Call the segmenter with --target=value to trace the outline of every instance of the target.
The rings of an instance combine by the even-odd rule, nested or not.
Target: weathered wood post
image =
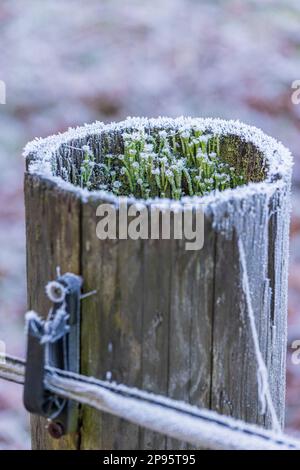
[[[249,297],[259,339],[259,347],[267,367],[271,395],[280,424],[284,419],[288,240],[291,172],[292,160],[288,151],[280,144],[257,129],[235,122],[195,119],[131,119],[121,123],[106,125],[97,123],[29,144],[25,152],[27,167],[25,179],[27,243],[28,307],[46,315],[49,306],[44,291],[45,284],[55,277],[56,265],[63,271],[83,275],[85,292],[96,289],[98,293],[82,302],[81,335],[81,373],[163,394],[270,428],[271,420],[269,410],[262,414],[257,382],[257,356],[250,322]],[[201,200],[205,215],[204,247],[199,251],[186,251],[183,240],[99,240],[96,235],[96,210],[100,203],[117,204],[117,198],[103,191],[88,192],[78,186],[78,177],[82,160],[82,145],[90,145],[99,164],[104,151],[122,152],[122,132],[144,128],[150,133],[168,128],[176,131],[184,125],[220,136],[220,156],[237,168],[242,168],[248,181],[247,185],[204,196]],[[48,436],[43,419],[32,418],[32,440],[34,449],[147,449],[186,448],[186,444],[174,441],[88,407],[82,407],[77,432],[56,442]]]

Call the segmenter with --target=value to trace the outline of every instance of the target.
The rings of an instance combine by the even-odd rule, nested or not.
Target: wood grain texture
[[[91,201],[83,207],[83,238],[82,270],[86,290],[98,289],[98,294],[84,302],[82,312],[82,373],[104,379],[110,371],[113,380],[150,391],[167,395],[209,408],[210,399],[211,335],[211,325],[213,294],[213,277],[214,235],[207,225],[205,249],[199,252],[185,251],[184,241],[154,240],[137,241],[129,240],[110,240],[100,241],[96,236],[96,208],[100,201]],[[162,435],[142,429],[116,418],[84,407],[81,434],[81,449],[142,449],[188,448],[186,444],[167,439]]]
[[[171,298],[169,328],[169,359],[168,382],[168,395],[173,398],[186,401],[203,408],[210,408],[211,366],[211,346],[213,307],[214,243],[215,236],[211,228],[211,221],[206,217],[205,224],[205,236],[204,247],[199,251],[186,251],[184,240],[174,240],[170,242],[171,248],[172,268]],[[188,449],[187,443],[167,439],[167,449]]]
[[[251,299],[261,351],[269,372],[269,378],[271,393],[279,421],[283,424],[284,416],[286,325],[286,308],[285,299],[287,271],[285,261],[281,256],[288,251],[283,249],[282,244],[287,244],[287,238],[282,238],[283,232],[287,233],[289,225],[288,217],[282,217],[277,193],[269,199],[266,195],[254,195],[246,200],[239,201],[231,200],[226,210],[232,214],[232,225],[219,229],[217,233],[215,267],[215,287],[212,356],[212,396],[211,407],[218,412],[271,428],[271,421],[269,413],[263,416],[260,412],[260,400],[257,383],[257,362],[252,334],[250,329],[249,314],[242,285],[241,256],[238,247],[238,239],[242,240],[246,257],[247,274],[249,281]]]
[[[268,347],[267,363],[270,371],[269,377],[276,411],[282,426],[284,425],[286,366],[287,334],[287,304],[288,282],[289,240],[288,236],[289,230],[290,196],[289,197],[290,187],[287,185],[280,190],[276,192],[269,202],[269,218],[268,231],[269,235],[268,254],[268,277],[270,280],[269,288],[270,294],[269,312]]]
[[[271,425],[269,413],[262,415],[258,391],[257,362],[249,318],[249,297],[259,338],[259,347],[268,369],[271,393],[280,424],[284,419],[289,209],[292,158],[288,151],[259,131],[239,123],[211,120],[169,119],[147,120],[131,119],[122,123],[109,125],[97,124],[29,144],[25,152],[28,172],[36,173],[25,177],[27,239],[28,306],[46,316],[49,306],[44,291],[46,283],[54,277],[56,266],[83,276],[85,293],[97,289],[97,294],[82,301],[81,336],[81,373],[122,383],[165,395],[267,427]],[[206,201],[204,246],[201,251],[186,251],[183,240],[99,240],[96,235],[96,209],[100,203],[119,204],[109,194],[102,192],[87,193],[79,188],[84,145],[88,145],[94,154],[96,163],[103,163],[103,155],[124,153],[124,133],[142,129],[155,138],[162,129],[181,133],[181,129],[197,129],[220,136],[220,157],[245,176],[249,185],[198,199],[201,204]],[[58,442],[50,439],[45,431],[45,421],[33,417],[32,434],[34,449],[187,449],[186,444],[128,423],[120,419],[85,406],[80,409],[77,433]],[[241,245],[245,254],[245,263],[241,261]],[[249,293],[245,291],[245,276],[249,285]],[[159,201],[160,208],[166,208],[165,201]],[[98,175],[95,168],[95,188]]]
[[[55,266],[60,265],[63,271],[79,273],[84,277],[84,292],[97,289],[97,294],[83,301],[81,333],[81,373],[163,394],[254,423],[270,427],[270,417],[261,415],[256,373],[257,368],[244,293],[241,283],[241,265],[237,239],[242,238],[245,251],[251,298],[262,352],[269,370],[271,389],[279,419],[283,423],[286,325],[286,261],[282,255],[286,252],[288,221],[286,217],[288,201],[288,187],[276,193],[269,199],[265,194],[249,196],[246,200],[229,200],[214,211],[212,207],[206,211],[204,248],[199,251],[186,251],[183,240],[99,240],[96,235],[96,209],[102,200],[91,197],[86,201],[79,201],[72,193],[68,194],[38,177],[26,176],[28,287],[29,307],[46,314],[48,306],[43,287],[55,274]],[[113,416],[83,406],[78,424],[79,434],[55,442],[46,435],[44,420],[33,418],[32,431],[34,448],[127,449],[187,449],[186,444],[140,428]]]
[[[83,303],[82,314],[82,373],[104,379],[108,377],[115,381],[133,386],[141,387],[142,383],[141,373],[142,349],[142,318],[143,296],[143,253],[141,241],[125,240],[99,240],[96,235],[96,211],[99,201],[91,202],[83,205],[82,237],[84,241],[82,248],[82,271],[85,282],[85,289],[90,290],[97,289],[97,295]],[[139,428],[118,418],[94,411],[88,408],[84,408],[83,415],[83,423],[81,431],[81,449],[139,449]]]
[[[143,296],[144,300],[143,309],[142,354],[142,388],[148,391],[165,395],[168,395],[168,370],[169,336],[170,305],[172,278],[171,267],[171,247],[168,240],[146,240],[143,242],[144,252],[144,285]],[[145,449],[166,449],[166,439],[163,435],[155,433],[146,429],[142,429],[140,435],[140,448]]]
[[[55,184],[36,176],[26,174],[25,179],[26,232],[27,242],[27,275],[28,297],[28,310],[34,310],[44,317],[49,313],[50,304],[45,293],[45,286],[48,282],[56,277],[56,267],[60,266],[62,272],[72,272],[76,274],[80,274],[80,200],[71,193],[58,189]],[[59,440],[53,440],[49,435],[46,429],[46,421],[42,418],[32,417],[32,449],[76,449],[78,445],[79,434],[75,433]]]

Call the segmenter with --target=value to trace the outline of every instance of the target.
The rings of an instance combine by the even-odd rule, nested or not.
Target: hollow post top
[[[248,158],[252,154],[259,154],[265,170],[265,176],[262,181],[250,182],[246,185],[203,196],[185,197],[175,203],[186,202],[214,205],[233,199],[239,200],[254,194],[272,194],[282,186],[290,185],[293,160],[290,151],[275,139],[265,134],[258,128],[244,124],[238,121],[207,118],[200,118],[182,117],[173,119],[164,117],[154,119],[142,118],[128,118],[124,121],[105,124],[101,122],[97,122],[77,128],[70,128],[67,132],[42,139],[38,138],[27,144],[24,151],[24,156],[26,160],[26,169],[28,173],[49,181],[65,191],[72,192],[86,202],[90,198],[113,203],[117,203],[118,197],[103,190],[91,191],[79,187],[62,177],[59,171],[63,157],[73,161],[77,159],[76,150],[87,144],[91,145],[93,149],[99,148],[104,137],[109,135],[111,139],[119,139],[122,132],[144,130],[148,132],[166,129],[175,131],[183,128],[194,129],[231,139],[235,142],[236,152],[241,154],[241,158]],[[165,199],[145,200],[130,198],[128,200],[150,204],[163,205],[171,202]]]

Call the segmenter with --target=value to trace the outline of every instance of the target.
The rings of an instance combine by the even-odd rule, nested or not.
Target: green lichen
[[[123,133],[124,151],[118,154],[107,153],[103,155],[101,163],[95,163],[94,155],[86,145],[84,149],[84,158],[81,165],[80,178],[81,186],[90,189],[101,189],[112,192],[116,195],[131,196],[144,199],[157,197],[164,198],[179,199],[184,196],[203,196],[215,190],[223,190],[245,184],[246,180],[243,172],[238,171],[220,158],[220,137],[212,134],[204,134],[196,129],[189,130],[182,129],[178,131],[161,130],[151,136],[142,131],[138,131],[130,133]]]
[[[80,186],[83,188],[91,189],[92,183],[92,179],[94,171],[95,164],[95,160],[93,152],[90,150],[89,146],[86,145],[82,147],[82,151],[84,152],[84,156],[83,160],[81,164],[80,173]]]

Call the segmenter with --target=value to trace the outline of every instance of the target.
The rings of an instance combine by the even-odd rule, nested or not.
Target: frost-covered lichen
[[[93,176],[93,173],[95,165],[95,159],[93,153],[87,145],[82,146],[82,150],[84,154],[84,158],[81,165],[80,172],[80,187],[85,188],[89,189],[92,185],[91,180]]]
[[[115,195],[132,196],[145,199],[157,197],[164,198],[179,199],[184,196],[203,196],[215,190],[221,191],[230,188],[234,188],[245,183],[246,179],[243,173],[221,159],[220,154],[220,136],[207,133],[203,133],[196,128],[188,129],[184,127],[177,130],[161,130],[156,133],[150,134],[142,130],[122,133],[123,147],[123,153],[106,153],[102,156],[101,163],[95,163],[95,158],[90,148],[86,145],[81,148],[84,155],[80,170],[80,186],[89,189],[101,189],[114,193]]]
[[[113,153],[117,154],[124,153],[121,136],[125,133],[144,132],[148,135],[156,136],[159,131],[173,132],[178,133],[180,129],[188,130],[195,129],[206,135],[220,136],[220,159],[236,169],[236,174],[245,174],[247,184],[230,189],[212,191],[204,196],[191,196],[187,193],[180,201],[191,204],[206,204],[208,213],[213,210],[223,214],[223,207],[234,198],[241,201],[255,194],[266,194],[270,195],[290,181],[293,162],[291,154],[287,148],[255,127],[249,126],[238,121],[226,121],[222,119],[181,117],[175,119],[163,117],[153,119],[130,117],[121,122],[113,122],[108,124],[97,122],[69,130],[63,134],[59,134],[42,139],[36,139],[28,144],[24,151],[27,170],[30,174],[52,181],[56,186],[65,191],[71,192],[85,201],[92,197],[115,205],[119,205],[119,197],[111,191],[105,190],[106,186],[94,186],[92,177],[91,184],[82,188],[80,178],[81,165],[84,159],[85,145],[89,147],[95,157],[93,176],[97,174],[97,165],[102,162],[105,155]],[[162,208],[170,204],[170,198],[154,197],[141,200],[148,205],[155,204]],[[129,197],[130,202],[135,203],[137,198]]]

